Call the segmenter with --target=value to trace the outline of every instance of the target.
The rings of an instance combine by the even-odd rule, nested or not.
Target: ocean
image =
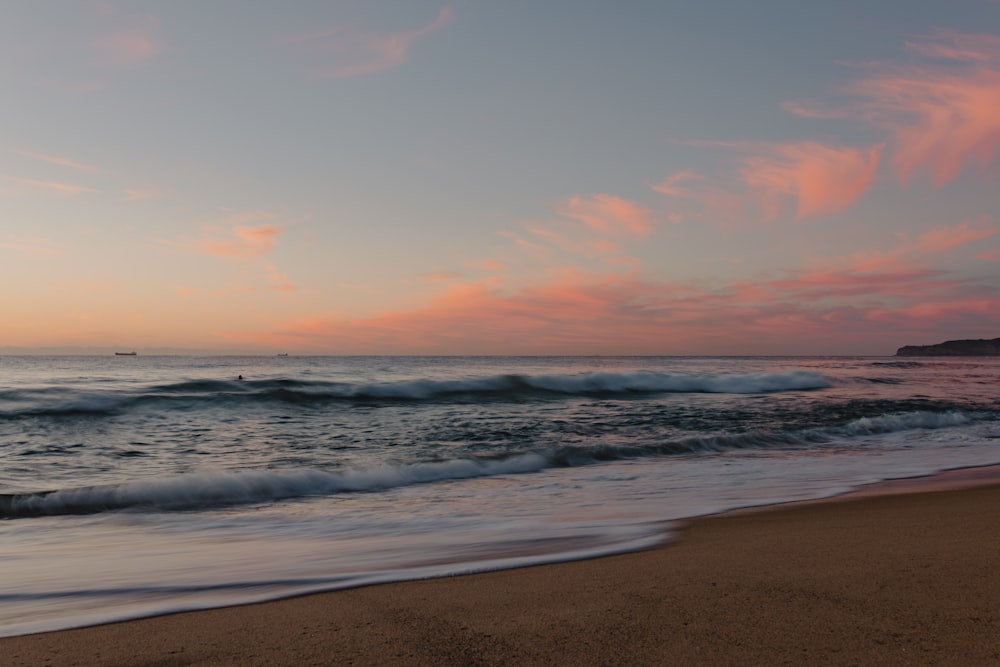
[[[670,539],[673,522],[724,510],[833,496],[869,483],[1000,463],[1000,358],[795,357],[203,357],[139,356],[0,356],[0,635],[13,635],[386,582],[582,558],[646,548]]]

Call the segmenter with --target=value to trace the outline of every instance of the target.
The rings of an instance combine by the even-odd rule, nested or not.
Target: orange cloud
[[[0,241],[0,248],[8,249],[29,257],[38,258],[47,258],[56,256],[62,254],[62,251],[54,247],[49,239],[37,238],[13,237],[5,241]]]
[[[795,219],[800,220],[805,218],[836,213],[848,208],[872,185],[879,162],[883,146],[879,145],[866,149],[830,146],[813,142],[772,145],[766,154],[748,157],[743,160],[742,176],[745,183],[757,194],[764,217],[770,220],[777,218],[786,199],[795,199]]]
[[[278,218],[280,214],[269,211],[236,211],[229,209],[225,209],[227,214],[226,219],[227,222],[234,225],[245,225],[252,222],[256,222],[264,220],[272,220]]]
[[[150,199],[158,198],[167,194],[169,192],[162,188],[151,188],[147,189],[126,189],[126,201],[140,201]]]
[[[422,28],[385,33],[352,31],[341,27],[328,28],[280,38],[275,43],[279,46],[290,49],[313,60],[333,61],[339,64],[314,66],[311,71],[316,78],[347,78],[368,75],[397,67],[403,64],[417,41],[445,27],[453,18],[454,12],[448,7],[442,9],[435,20]]]
[[[452,271],[440,271],[438,272],[434,272],[422,274],[418,277],[427,282],[438,283],[453,282],[462,279],[462,274]]]
[[[497,260],[484,260],[476,262],[470,262],[465,265],[471,268],[475,268],[488,271],[495,271],[497,272],[506,270],[506,266],[504,263]]]
[[[245,259],[258,257],[269,253],[273,248],[279,235],[283,232],[283,228],[273,225],[263,225],[257,227],[237,226],[226,234],[231,238],[221,238],[217,237],[195,241],[188,244],[189,248],[198,253],[220,257]]]
[[[616,196],[607,194],[596,194],[588,198],[576,196],[570,198],[557,209],[559,215],[582,222],[593,230],[608,234],[641,237],[648,236],[653,227],[654,217],[650,210]]]
[[[273,289],[284,292],[296,291],[297,287],[290,279],[279,273],[274,265],[268,264],[266,267],[268,277]]]

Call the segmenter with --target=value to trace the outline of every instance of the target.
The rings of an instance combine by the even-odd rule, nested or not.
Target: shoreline
[[[677,522],[676,539],[648,550],[576,561],[340,590],[242,606],[181,613],[68,630],[0,638],[0,652],[12,665],[237,664],[543,664],[571,662],[621,664],[721,664],[727,662],[776,662],[976,664],[1000,659],[1000,512],[1000,466],[985,466],[875,484],[825,499],[749,508]]]

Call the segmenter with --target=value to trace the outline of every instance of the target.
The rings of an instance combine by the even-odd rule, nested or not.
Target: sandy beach
[[[677,542],[649,551],[578,562],[362,588],[246,606],[180,614],[67,631],[0,639],[0,662],[6,665],[597,665],[812,664],[965,665],[1000,664],[1000,485],[941,490],[936,485],[920,492],[869,495],[698,519],[687,524]]]

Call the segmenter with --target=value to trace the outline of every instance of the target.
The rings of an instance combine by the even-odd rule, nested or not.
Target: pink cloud
[[[126,189],[126,201],[139,201],[158,198],[167,195],[168,191],[162,188],[149,188],[145,189]]]
[[[85,193],[95,193],[99,191],[85,186],[54,181],[48,181],[11,177],[3,177],[8,181],[32,188],[50,191],[63,195],[73,195]]]
[[[289,292],[297,290],[297,286],[288,278],[280,273],[274,265],[268,264],[266,267],[269,281],[273,289],[282,292]]]
[[[905,183],[918,169],[928,169],[939,187],[953,180],[968,161],[977,161],[983,166],[991,164],[1000,145],[1000,37],[989,35],[973,35],[950,31],[942,31],[926,39],[908,44],[909,50],[926,61],[903,66],[885,63],[866,64],[867,76],[846,87],[844,92],[862,101],[829,108],[796,101],[783,106],[796,115],[817,118],[858,118],[887,131],[893,140],[892,163]]]
[[[940,30],[925,41],[914,41],[906,42],[906,47],[911,51],[923,57],[995,65],[1000,62],[1000,36],[989,34],[972,34],[964,33],[954,30]]]
[[[920,236],[915,248],[924,252],[931,252],[944,250],[988,238],[1000,231],[1000,227],[989,225],[989,218],[983,217],[977,223],[965,222],[955,226],[934,228]]]
[[[489,271],[497,272],[506,270],[506,264],[497,260],[488,260],[490,259],[476,262],[470,262],[466,264],[469,267]]]
[[[237,226],[224,234],[216,234],[211,238],[190,242],[187,246],[197,253],[221,257],[245,259],[259,257],[269,253],[273,248],[279,235],[283,232],[283,228],[273,225],[263,225],[258,227]]]
[[[114,65],[127,67],[141,64],[162,50],[163,44],[156,36],[152,28],[140,28],[124,31],[97,39],[92,43],[101,55],[104,61]]]
[[[742,177],[747,186],[757,194],[764,217],[770,220],[777,218],[786,199],[795,200],[795,216],[797,220],[840,212],[855,202],[873,183],[883,146],[879,145],[866,149],[831,146],[813,142],[771,145],[764,154],[747,157],[743,160]]]
[[[550,261],[556,251],[579,258],[599,259],[606,264],[637,266],[640,262],[632,257],[622,256],[622,244],[627,240],[647,237],[652,231],[655,221],[652,211],[617,196],[606,194],[596,194],[588,197],[578,196],[570,197],[559,205],[556,210],[561,219],[522,222],[522,227],[534,240],[529,241],[509,231],[501,234],[512,239],[535,260]]]
[[[546,244],[569,254],[585,257],[595,257],[601,255],[619,253],[620,249],[617,243],[607,239],[595,238],[589,233],[580,234],[579,227],[566,221],[544,223],[525,223],[525,229]]]
[[[953,331],[986,331],[1000,326],[1000,297],[983,297],[981,298],[967,298],[927,301],[893,309],[875,309],[868,313],[870,321],[888,324],[903,325],[910,328],[930,329],[932,324],[943,323]]]
[[[226,221],[231,224],[236,225],[245,225],[249,223],[267,220],[273,220],[280,217],[278,213],[269,211],[235,211],[227,209]]]
[[[543,282],[515,288],[481,282],[450,284],[433,297],[410,308],[355,319],[333,316],[317,316],[289,322],[272,333],[228,333],[230,340],[314,351],[420,353],[706,354],[732,352],[771,354],[812,353],[872,353],[874,345],[882,345],[888,354],[904,342],[903,335],[917,331],[953,335],[956,330],[985,333],[1000,324],[1000,290],[987,284],[975,284],[935,271],[904,265],[861,272],[842,259],[842,265],[821,270],[797,269],[774,278],[706,286],[643,280],[636,274],[603,274],[564,269]]]
[[[716,222],[741,221],[754,212],[767,222],[775,220],[791,207],[796,221],[843,212],[856,202],[874,183],[884,146],[880,144],[866,148],[832,145],[809,141],[790,143],[699,141],[688,144],[741,152],[745,155],[738,159],[738,183],[721,179],[714,183],[697,171],[685,170],[674,173],[651,189],[673,198],[686,209],[671,211],[666,219],[675,223],[688,218],[704,219]]]
[[[25,151],[21,151],[21,155],[29,158],[78,170],[93,173],[99,173],[104,170],[93,165],[87,164],[62,157],[39,154]]]
[[[509,239],[522,251],[539,260],[544,260],[547,256],[546,248],[542,245],[529,240],[509,230],[504,230],[499,232],[499,236]]]
[[[11,237],[4,241],[0,241],[0,248],[10,250],[29,257],[38,258],[48,258],[60,255],[62,254],[62,250],[55,248],[49,239],[39,238]]]
[[[665,179],[659,184],[652,186],[652,189],[668,196],[678,197],[689,196],[691,192],[683,183],[694,180],[701,180],[705,178],[701,173],[693,170],[683,170],[672,174]]]
[[[462,274],[452,271],[439,271],[429,273],[421,274],[420,278],[425,281],[435,283],[441,283],[452,282],[462,279]]]
[[[326,64],[312,67],[313,75],[317,77],[338,79],[369,75],[397,67],[405,63],[415,44],[420,40],[448,25],[454,17],[454,13],[450,8],[444,7],[433,22],[420,28],[393,32],[359,32],[340,27],[322,29],[281,38],[275,42],[278,46],[292,50],[314,61],[334,62],[338,64]]]
[[[574,196],[565,201],[557,210],[559,215],[582,222],[595,231],[615,235],[633,236],[642,238],[648,236],[653,229],[654,219],[651,211],[634,203],[613,195],[605,194],[596,194],[588,198]]]

